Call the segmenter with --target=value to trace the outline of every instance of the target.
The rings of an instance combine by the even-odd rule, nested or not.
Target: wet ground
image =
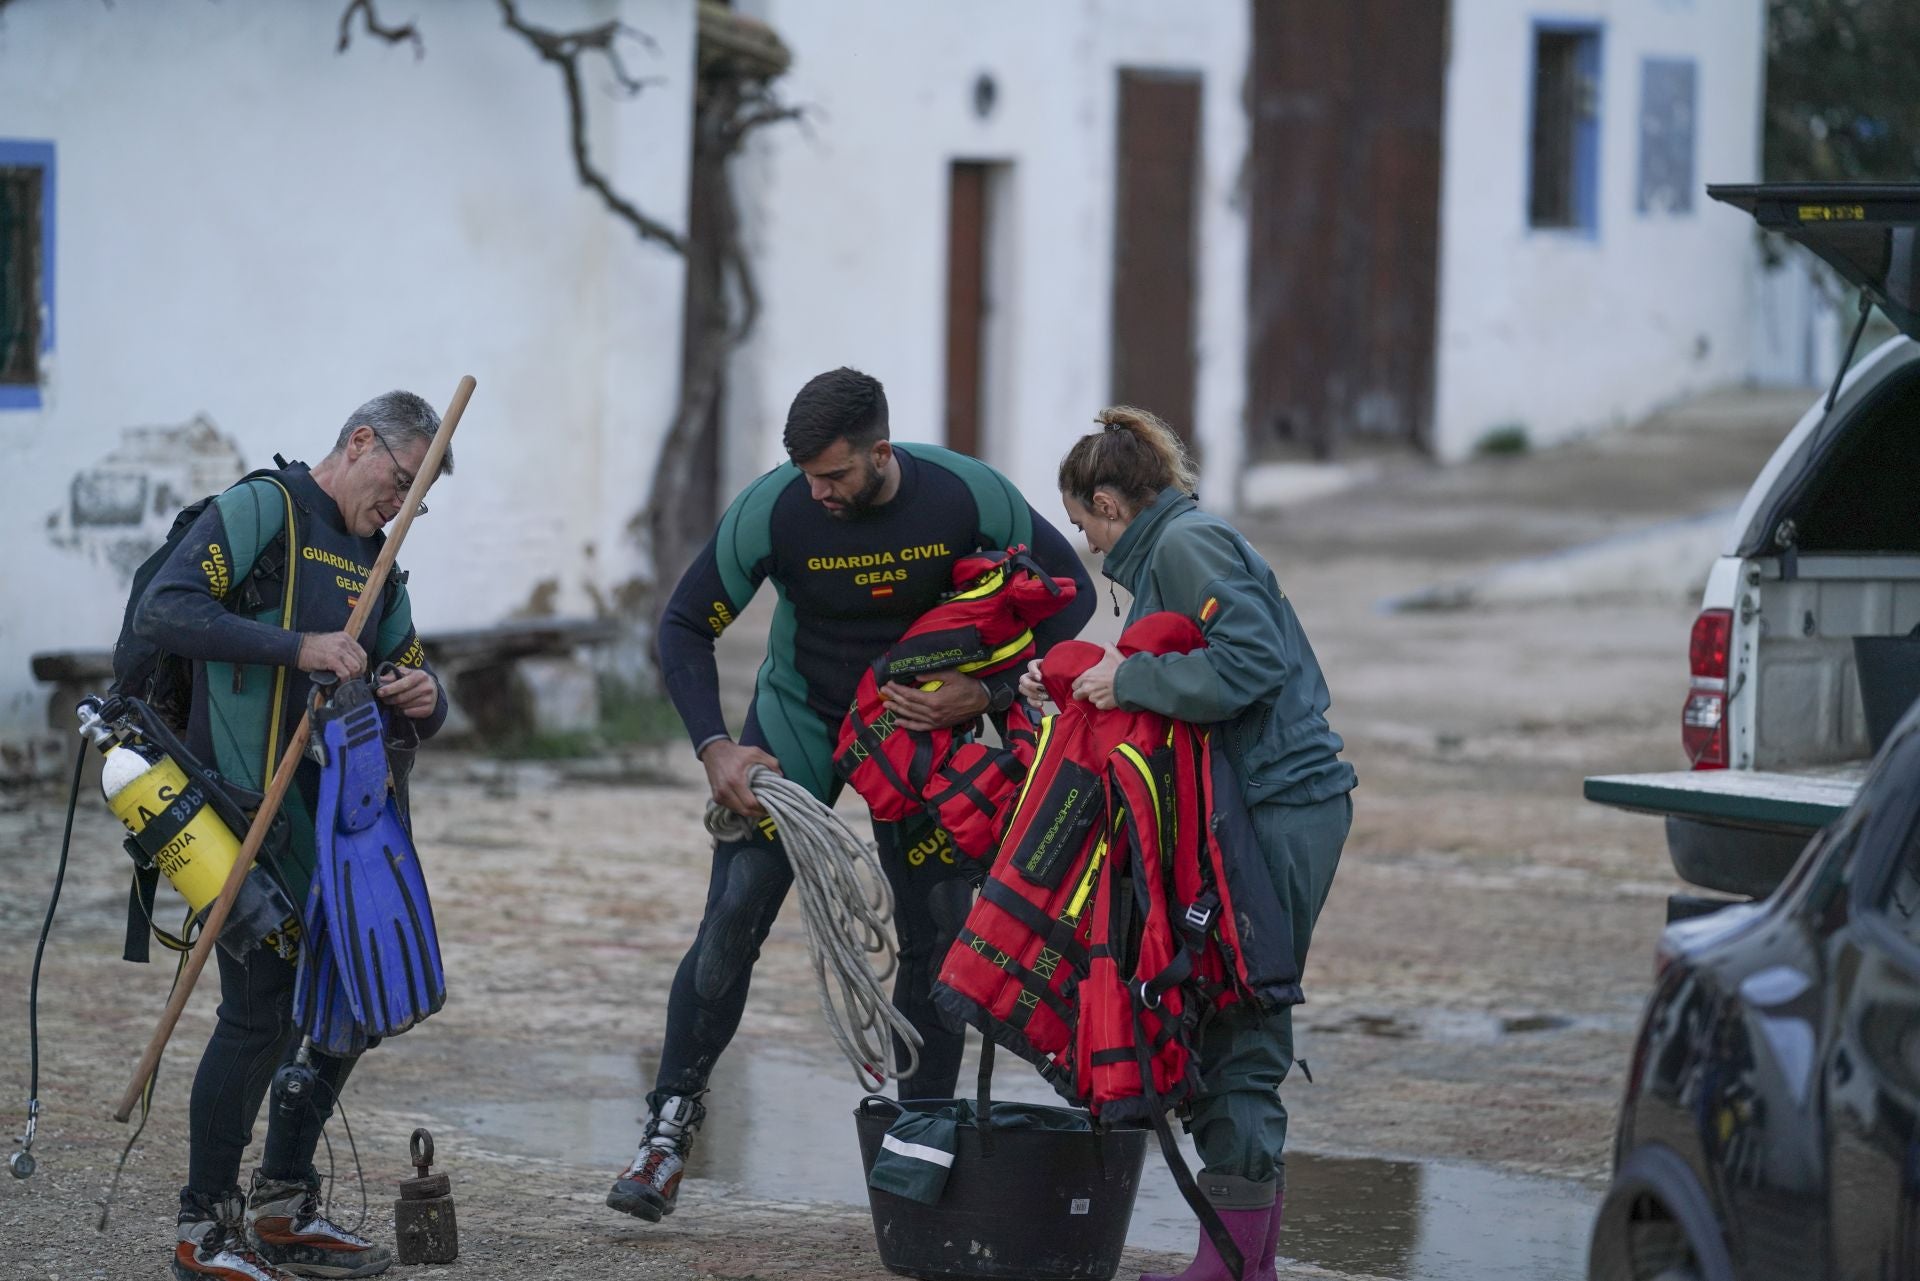
[[[1287,1255],[1337,1274],[1411,1281],[1421,1278],[1481,1278],[1485,1281],[1523,1281],[1576,1274],[1584,1262],[1588,1223],[1597,1204],[1597,1191],[1585,1182],[1508,1173],[1479,1166],[1293,1151],[1287,1159]],[[864,1206],[868,1198],[852,1116],[860,1096],[844,1066],[779,1050],[723,1059],[713,1081],[717,1095],[742,1100],[742,1106],[714,1115],[689,1166],[690,1193],[781,1199],[804,1185],[814,1198]],[[617,1055],[599,1055],[567,1065],[574,1080],[607,1091],[483,1106],[447,1115],[454,1127],[499,1150],[537,1156],[589,1153],[601,1167],[616,1168],[632,1151],[633,1098],[651,1084],[654,1062]],[[1151,1142],[1126,1241],[1144,1250],[1176,1252],[1193,1247],[1194,1221]],[[1031,1103],[1058,1103],[1049,1087],[1000,1055],[996,1097]],[[971,1089],[976,1067],[971,1053],[962,1078]],[[1189,1166],[1198,1169],[1191,1143],[1181,1143]],[[1479,1227],[1495,1219],[1508,1227],[1496,1234]]]
[[[1731,504],[1805,402],[1788,396],[1717,399],[1617,436],[1541,456],[1448,469],[1388,468],[1366,487],[1246,523],[1297,605],[1334,690],[1333,720],[1361,777],[1352,835],[1315,941],[1296,1032],[1316,1082],[1288,1081],[1292,1131],[1284,1276],[1441,1280],[1579,1276],[1591,1210],[1604,1188],[1617,1095],[1672,880],[1658,822],[1588,806],[1579,796],[1584,774],[1677,767],[1687,628],[1697,604],[1667,581],[1591,598],[1409,614],[1383,612],[1380,603],[1527,557]],[[605,1210],[605,1189],[639,1133],[640,1090],[657,1052],[666,985],[691,936],[706,877],[698,767],[679,746],[561,767],[425,752],[415,785],[417,820],[453,989],[444,1012],[364,1060],[345,1098],[377,1235],[385,1237],[412,1127],[431,1125],[456,1186],[463,1256],[445,1278],[881,1278],[849,1121],[860,1094],[822,1027],[798,915],[789,910],[768,940],[741,1035],[721,1064],[692,1180],[674,1217],[648,1226]],[[105,1119],[164,1000],[170,971],[118,961],[127,872],[112,819],[91,799],[82,806],[73,869],[43,978],[40,1173],[24,1184],[0,1179],[0,1281],[160,1276],[170,1247],[173,1196],[184,1174],[187,1077],[211,1025],[212,984],[192,1000],[162,1074],[153,1121],[133,1152],[108,1234],[92,1226],[126,1129]],[[17,1134],[26,1081],[26,983],[64,815],[64,794],[0,793],[0,1125]],[[1193,1231],[1151,1155],[1121,1276],[1182,1264]],[[756,662],[760,604],[729,631],[721,655],[736,714]],[[351,1221],[360,1203],[343,1124],[335,1128],[338,1203]],[[1007,1097],[1047,1097],[1016,1062],[999,1073]]]

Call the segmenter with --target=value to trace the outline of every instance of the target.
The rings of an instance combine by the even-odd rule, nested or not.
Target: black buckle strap
[[[1004,883],[990,878],[981,888],[981,898],[1014,918],[1038,937],[1043,939],[1045,946],[1061,954],[1076,974],[1083,975],[1087,972],[1089,954],[1074,939],[1074,929],[1065,922],[1048,916],[1045,912]]]
[[[916,805],[921,803],[920,793],[910,788],[906,780],[902,778],[884,751],[884,739],[876,733],[872,724],[861,719],[856,712],[850,711],[847,718],[854,731],[854,742],[848,750],[835,758],[835,765],[844,778],[850,779],[860,766],[870,760],[876,764],[886,782],[904,799]]]
[[[963,928],[956,937],[955,945],[966,947],[1017,981],[1023,992],[1046,1004],[1063,1022],[1071,1026],[1075,1021],[1074,1014],[1058,994],[1053,991],[1048,980],[1019,962],[998,945],[969,929]],[[1032,1006],[1028,1005],[1027,1011],[1030,1016]]]
[[[1167,1120],[1167,1109],[1154,1083],[1148,1033],[1145,1027],[1145,1009],[1136,998],[1129,1003],[1135,1033],[1133,1051],[1139,1074],[1141,1096],[1160,1145],[1164,1159],[1182,1195],[1236,1281],[1245,1275],[1248,1262],[1226,1227],[1217,1210],[1201,1193],[1180,1151]],[[1115,894],[1110,922],[1118,931],[1132,928],[1128,911],[1131,895]]]

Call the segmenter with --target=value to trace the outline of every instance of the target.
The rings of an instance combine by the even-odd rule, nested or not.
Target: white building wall
[[[645,500],[655,447],[677,394],[683,266],[677,254],[639,241],[574,179],[559,75],[502,26],[493,5],[417,0],[400,12],[425,35],[425,57],[358,33],[348,53],[334,55],[341,6],[289,0],[15,5],[0,22],[0,138],[51,141],[57,149],[55,348],[40,410],[0,410],[7,465],[0,473],[0,732],[38,724],[44,697],[27,676],[31,652],[112,644],[138,543],[163,535],[170,508],[131,530],[73,525],[72,481],[124,447],[124,429],[208,419],[227,443],[210,447],[231,478],[275,453],[317,461],[353,408],[373,393],[404,386],[444,407],[462,373],[479,384],[455,441],[458,473],[438,489],[401,556],[423,629],[489,624],[538,598],[553,610],[578,613],[644,568],[624,526]],[[633,102],[590,91],[598,160],[617,185],[669,227],[685,224],[694,32],[692,0],[552,0],[524,5],[529,20],[564,28],[620,16],[659,45],[627,49],[630,69],[661,81]],[[153,462],[151,476],[198,498],[208,480]]]
[[[1461,458],[1492,428],[1518,423],[1536,446],[1627,421],[1684,394],[1740,380],[1748,374],[1756,283],[1753,227],[1746,215],[1705,197],[1706,182],[1754,182],[1759,170],[1765,7],[1763,0],[1456,0],[1453,6],[1444,144],[1435,444],[1441,458]],[[1527,226],[1534,22],[1597,22],[1602,28],[1597,234],[1532,229]],[[1696,61],[1697,126],[1691,213],[1637,212],[1642,59],[1686,57]]]
[[[887,0],[764,0],[743,6],[772,23],[794,53],[781,95],[809,111],[809,124],[768,129],[743,163],[741,184],[766,307],[755,339],[741,355],[730,401],[729,488],[782,459],[780,433],[791,396],[814,374],[845,363],[862,368],[886,384],[897,440],[943,441],[949,167],[954,160],[1008,162],[1012,173],[995,210],[1001,296],[990,301],[982,453],[1021,486],[1040,513],[1062,525],[1053,477],[1060,457],[1109,399],[1118,72],[1123,67],[1178,69],[1202,74],[1202,185],[1197,212],[1196,315],[1198,367],[1195,419],[1208,470],[1202,493],[1213,506],[1230,501],[1243,446],[1246,226],[1238,186],[1248,141],[1243,91],[1250,22],[1241,0],[1174,6],[1154,0],[1092,0],[1042,5],[1013,0],[900,4]],[[983,72],[997,83],[997,104],[984,119],[973,108],[973,85]]]

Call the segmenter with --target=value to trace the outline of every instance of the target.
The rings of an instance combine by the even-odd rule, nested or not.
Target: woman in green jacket
[[[1059,483],[1067,515],[1095,553],[1105,553],[1105,574],[1134,598],[1127,622],[1168,609],[1197,620],[1208,645],[1189,654],[1122,656],[1114,650],[1077,680],[1072,693],[1100,707],[1151,711],[1193,723],[1212,724],[1242,787],[1267,869],[1291,918],[1296,958],[1303,969],[1314,923],[1325,901],[1351,823],[1354,771],[1338,755],[1344,745],[1327,723],[1328,689],[1305,633],[1267,563],[1231,525],[1197,507],[1194,469],[1178,437],[1151,412],[1115,406],[1097,416],[1103,428],[1078,440],[1060,464]],[[1247,1278],[1271,1279],[1282,1212],[1287,1112],[1278,1090],[1294,1061],[1291,1010],[1263,1016],[1249,1002],[1231,1006],[1207,1024],[1195,1048],[1204,1079],[1185,1120],[1204,1164],[1199,1183],[1248,1259]],[[1234,1281],[1203,1231],[1196,1258],[1178,1281]],[[1028,698],[1045,698],[1032,669],[1021,685]]]

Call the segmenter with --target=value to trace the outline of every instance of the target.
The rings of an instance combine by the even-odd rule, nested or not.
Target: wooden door
[[[1138,406],[1160,415],[1192,448],[1196,374],[1195,289],[1199,187],[1201,170],[1201,77],[1193,73],[1123,67],[1119,74],[1110,383],[1113,402]]]
[[[1358,437],[1428,448],[1433,410],[1442,113],[1448,6],[1440,0],[1348,0],[1340,4],[1257,3],[1252,6],[1253,34],[1249,297],[1249,457],[1331,456]]]
[[[959,161],[952,163],[950,179],[945,398],[945,442],[950,449],[978,457],[982,446],[981,414],[986,285],[989,164]]]

